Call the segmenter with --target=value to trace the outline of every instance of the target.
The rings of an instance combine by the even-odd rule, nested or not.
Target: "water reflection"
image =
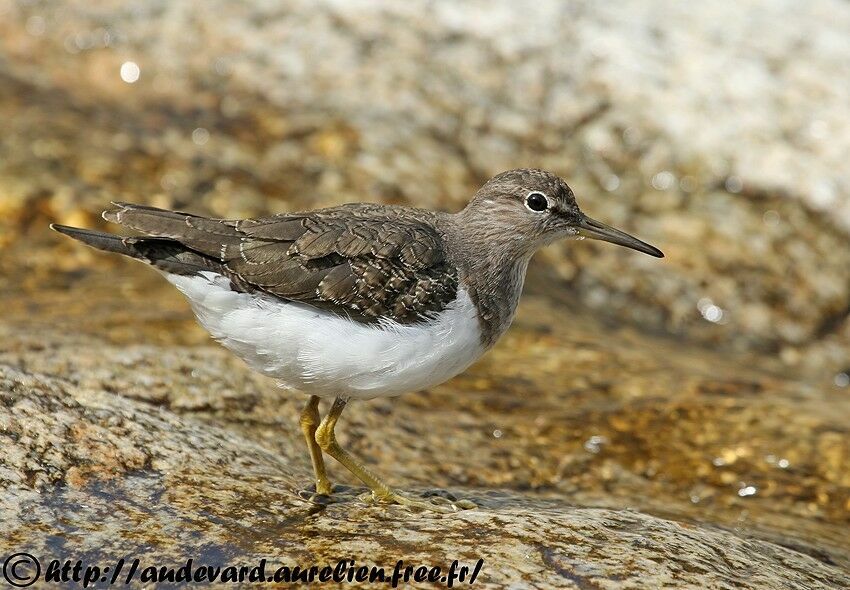
[[[120,76],[123,81],[129,84],[133,84],[139,80],[141,73],[140,67],[134,61],[125,61],[120,68]]]

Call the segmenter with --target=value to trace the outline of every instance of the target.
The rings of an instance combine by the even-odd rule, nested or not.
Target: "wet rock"
[[[189,417],[54,376],[21,370],[5,364],[0,365],[0,420],[4,454],[0,461],[2,552],[27,551],[40,558],[45,568],[51,559],[83,559],[87,565],[114,566],[121,557],[140,558],[140,571],[149,566],[180,567],[189,557],[198,565],[251,567],[267,558],[269,576],[280,566],[334,565],[341,559],[354,559],[357,565],[383,566],[389,576],[399,558],[407,564],[448,567],[455,558],[471,569],[483,559],[477,586],[531,585],[571,588],[642,588],[648,586],[766,588],[828,588],[848,585],[850,576],[831,563],[779,545],[706,526],[684,524],[631,511],[574,507],[559,499],[537,495],[462,489],[452,490],[479,503],[478,508],[451,515],[413,513],[398,507],[375,507],[353,500],[319,509],[297,498],[295,491],[309,473],[296,448],[274,454],[238,434]]]
[[[587,318],[560,315],[545,297],[530,296],[507,338],[466,374],[430,392],[354,405],[347,410],[338,433],[342,442],[397,485],[410,490],[434,485],[490,502],[487,490],[505,489],[536,510],[540,500],[621,510],[627,507],[682,522],[707,522],[730,528],[741,538],[757,538],[845,568],[850,564],[846,533],[850,488],[845,467],[850,453],[843,420],[850,410],[847,400],[801,381],[752,367],[748,359],[705,352],[627,329],[607,330]],[[294,491],[309,481],[309,467],[297,423],[301,394],[278,391],[269,380],[256,376],[219,347],[198,345],[204,338],[181,298],[151,272],[150,283],[134,284],[135,275],[111,274],[79,279],[97,290],[119,282],[127,292],[144,292],[156,305],[135,299],[110,307],[59,289],[46,291],[45,303],[29,302],[33,318],[0,324],[0,363],[5,375],[3,430],[10,442],[1,474],[10,508],[37,490],[45,503],[72,492],[80,503],[104,482],[126,495],[125,486],[168,486],[174,477],[186,504],[207,506],[208,486],[230,499],[220,509],[242,514],[247,503],[288,523],[289,510],[302,505]],[[334,464],[332,476],[344,483],[357,484]],[[148,504],[158,513],[160,500],[178,492],[161,492]]]

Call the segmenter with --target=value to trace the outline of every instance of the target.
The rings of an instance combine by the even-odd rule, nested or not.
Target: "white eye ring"
[[[525,206],[531,211],[537,213],[543,212],[549,209],[550,205],[550,201],[547,195],[540,191],[530,191],[525,199]],[[542,197],[543,201],[539,198]]]

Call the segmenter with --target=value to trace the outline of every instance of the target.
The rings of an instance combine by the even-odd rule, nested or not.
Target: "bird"
[[[490,349],[508,329],[516,313],[529,262],[536,251],[559,240],[587,238],[606,241],[662,259],[660,249],[583,214],[569,185],[558,175],[539,169],[526,168],[502,172],[485,182],[462,210],[453,213],[394,205],[352,203],[315,210],[243,219],[218,219],[143,205],[113,202],[102,218],[141,235],[128,236],[55,224],[50,228],[97,249],[126,255],[151,265],[187,298],[199,323],[211,336],[256,371],[308,396],[299,420],[315,475],[309,498],[331,502],[337,489],[348,489],[331,484],[324,462],[326,454],[340,463],[369,489],[362,497],[374,503],[405,505],[412,509],[451,511],[474,507],[473,501],[418,498],[393,489],[336,441],[335,428],[349,401],[395,396],[432,387],[458,375]],[[319,402],[325,398],[332,405],[321,418]]]

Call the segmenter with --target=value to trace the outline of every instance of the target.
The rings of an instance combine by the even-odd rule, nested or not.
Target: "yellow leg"
[[[319,425],[319,414],[318,410],[319,396],[311,396],[308,402],[301,413],[300,424],[303,433],[310,453],[313,468],[316,480],[316,494],[329,495],[331,492],[331,485],[326,473],[322,452],[316,440],[316,432]]]
[[[329,412],[324,418],[315,433],[316,441],[321,449],[339,462],[372,490],[372,498],[380,502],[401,504],[406,506],[442,512],[453,512],[459,509],[474,507],[473,503],[461,501],[457,503],[439,504],[408,498],[397,493],[348,452],[340,446],[336,440],[334,429],[339,418],[347,403],[347,399],[337,397],[334,402]]]
[[[315,432],[315,441],[320,448],[339,462],[371,489],[378,499],[390,499],[393,494],[393,490],[383,482],[337,443],[334,430],[339,418],[348,401],[344,398],[336,398],[331,408]]]

